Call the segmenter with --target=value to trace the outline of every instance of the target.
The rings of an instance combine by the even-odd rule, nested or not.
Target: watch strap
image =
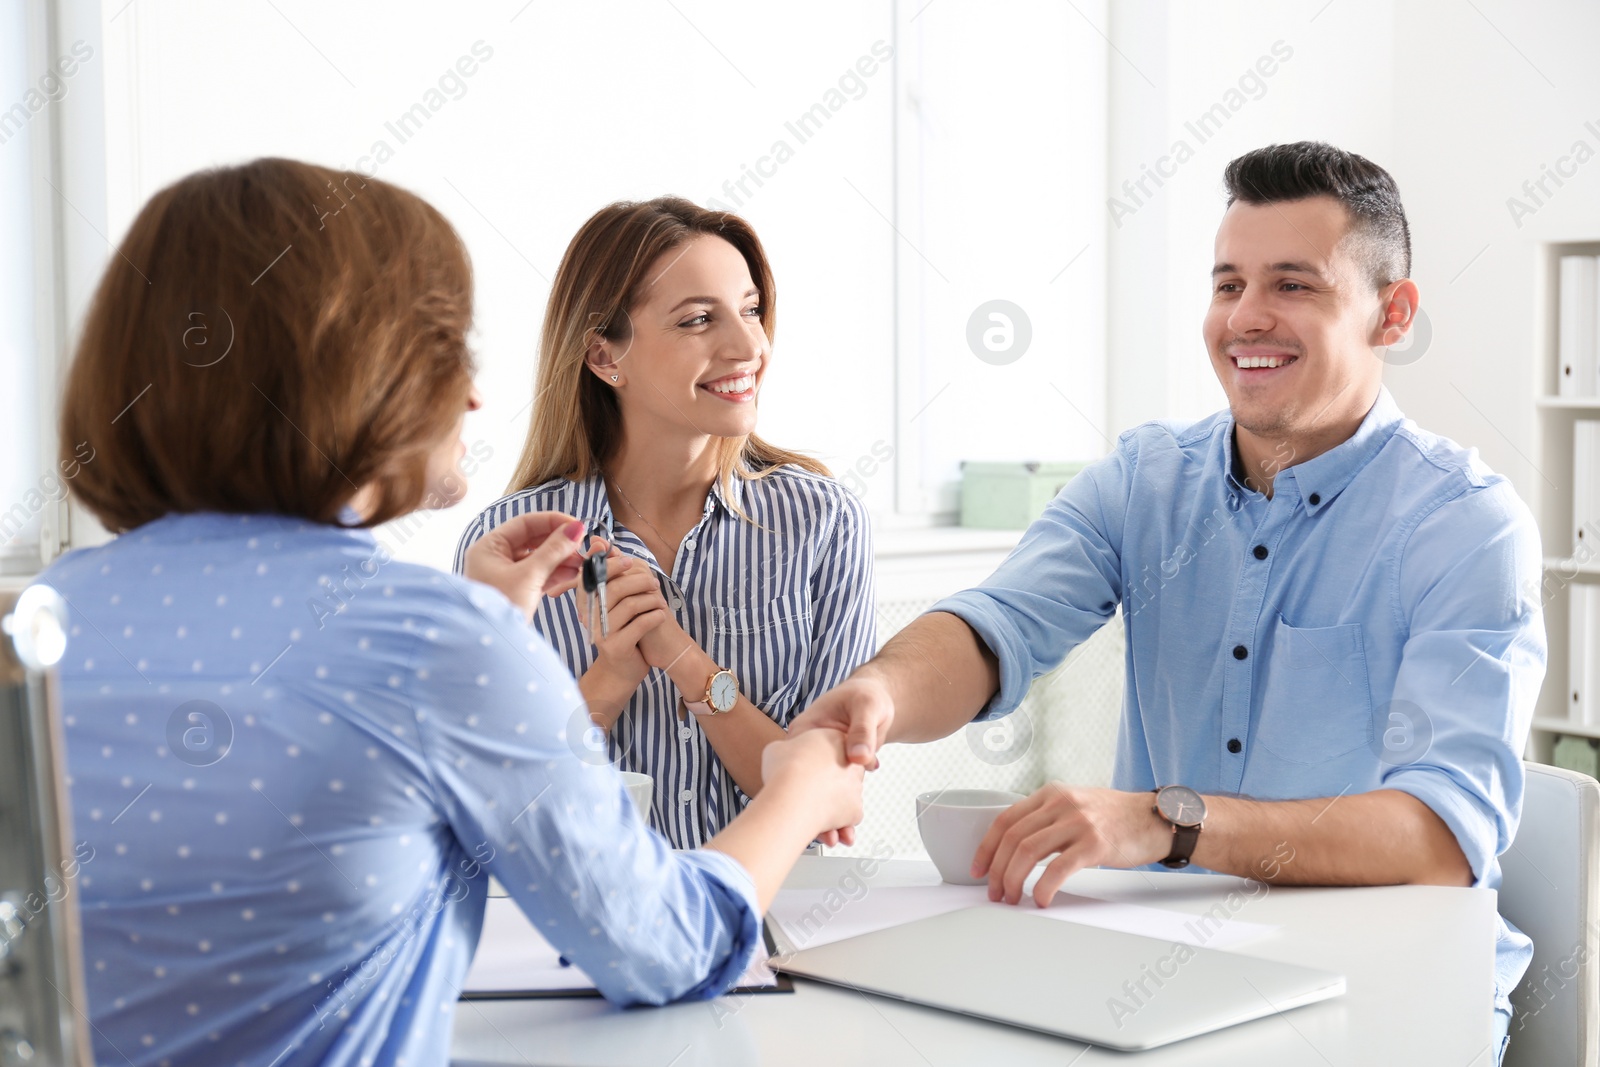
[[[1173,824],[1173,846],[1168,856],[1159,862],[1168,869],[1181,869],[1190,865],[1190,859],[1197,845],[1201,827],[1197,826],[1184,827]]]

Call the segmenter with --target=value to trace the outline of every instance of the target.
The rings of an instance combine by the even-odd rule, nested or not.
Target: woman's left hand
[[[558,595],[572,588],[580,577],[583,557],[580,548],[586,530],[582,521],[560,512],[539,512],[517,516],[495,527],[468,547],[465,562],[465,576],[497,588],[530,618],[542,597]],[[627,569],[626,557],[613,553],[607,564],[615,570]],[[591,551],[607,551],[611,547],[597,537],[591,543]]]

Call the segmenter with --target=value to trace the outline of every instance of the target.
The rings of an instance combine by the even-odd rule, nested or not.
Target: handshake
[[[888,689],[867,678],[851,677],[826,693],[790,723],[788,740],[768,746],[763,755],[764,773],[768,760],[791,758],[781,751],[799,745],[804,759],[819,761],[826,755],[833,765],[818,770],[824,777],[833,776],[855,784],[856,794],[853,817],[821,822],[816,835],[824,845],[855,844],[854,828],[861,816],[859,792],[864,772],[879,767],[877,751],[886,738],[895,710]],[[770,772],[764,776],[771,787]]]
[[[854,844],[854,829],[863,816],[862,792],[864,768],[845,759],[845,735],[833,730],[819,729],[805,731],[767,745],[762,754],[763,788],[757,798],[771,798],[777,805],[804,815],[805,833],[828,844]]]

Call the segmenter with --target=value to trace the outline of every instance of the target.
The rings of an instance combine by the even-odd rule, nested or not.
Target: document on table
[[[559,952],[537,931],[510,897],[492,897],[487,900],[484,921],[476,952],[463,985],[462,1000],[601,996],[591,979],[581,968],[563,962]],[[763,924],[764,942],[732,993],[791,992],[793,987],[789,977],[775,973],[766,963],[776,949],[770,928]]]
[[[1225,914],[1208,913],[1196,914],[1109,901],[1064,892],[1057,895],[1048,908],[1038,909],[1026,893],[1018,906],[989,901],[987,886],[939,886],[869,887],[853,900],[838,888],[781,890],[769,911],[769,923],[776,925],[781,936],[780,951],[808,949],[863,934],[962,909],[974,907],[1011,908],[1032,916],[1073,922],[1199,946],[1225,948],[1262,937],[1278,930],[1276,926],[1239,920]]]

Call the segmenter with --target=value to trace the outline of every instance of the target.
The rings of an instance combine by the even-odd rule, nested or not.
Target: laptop
[[[1127,1052],[1148,1049],[1344,994],[1345,976],[1290,964],[990,907],[956,911],[773,958],[771,966],[786,973]]]

